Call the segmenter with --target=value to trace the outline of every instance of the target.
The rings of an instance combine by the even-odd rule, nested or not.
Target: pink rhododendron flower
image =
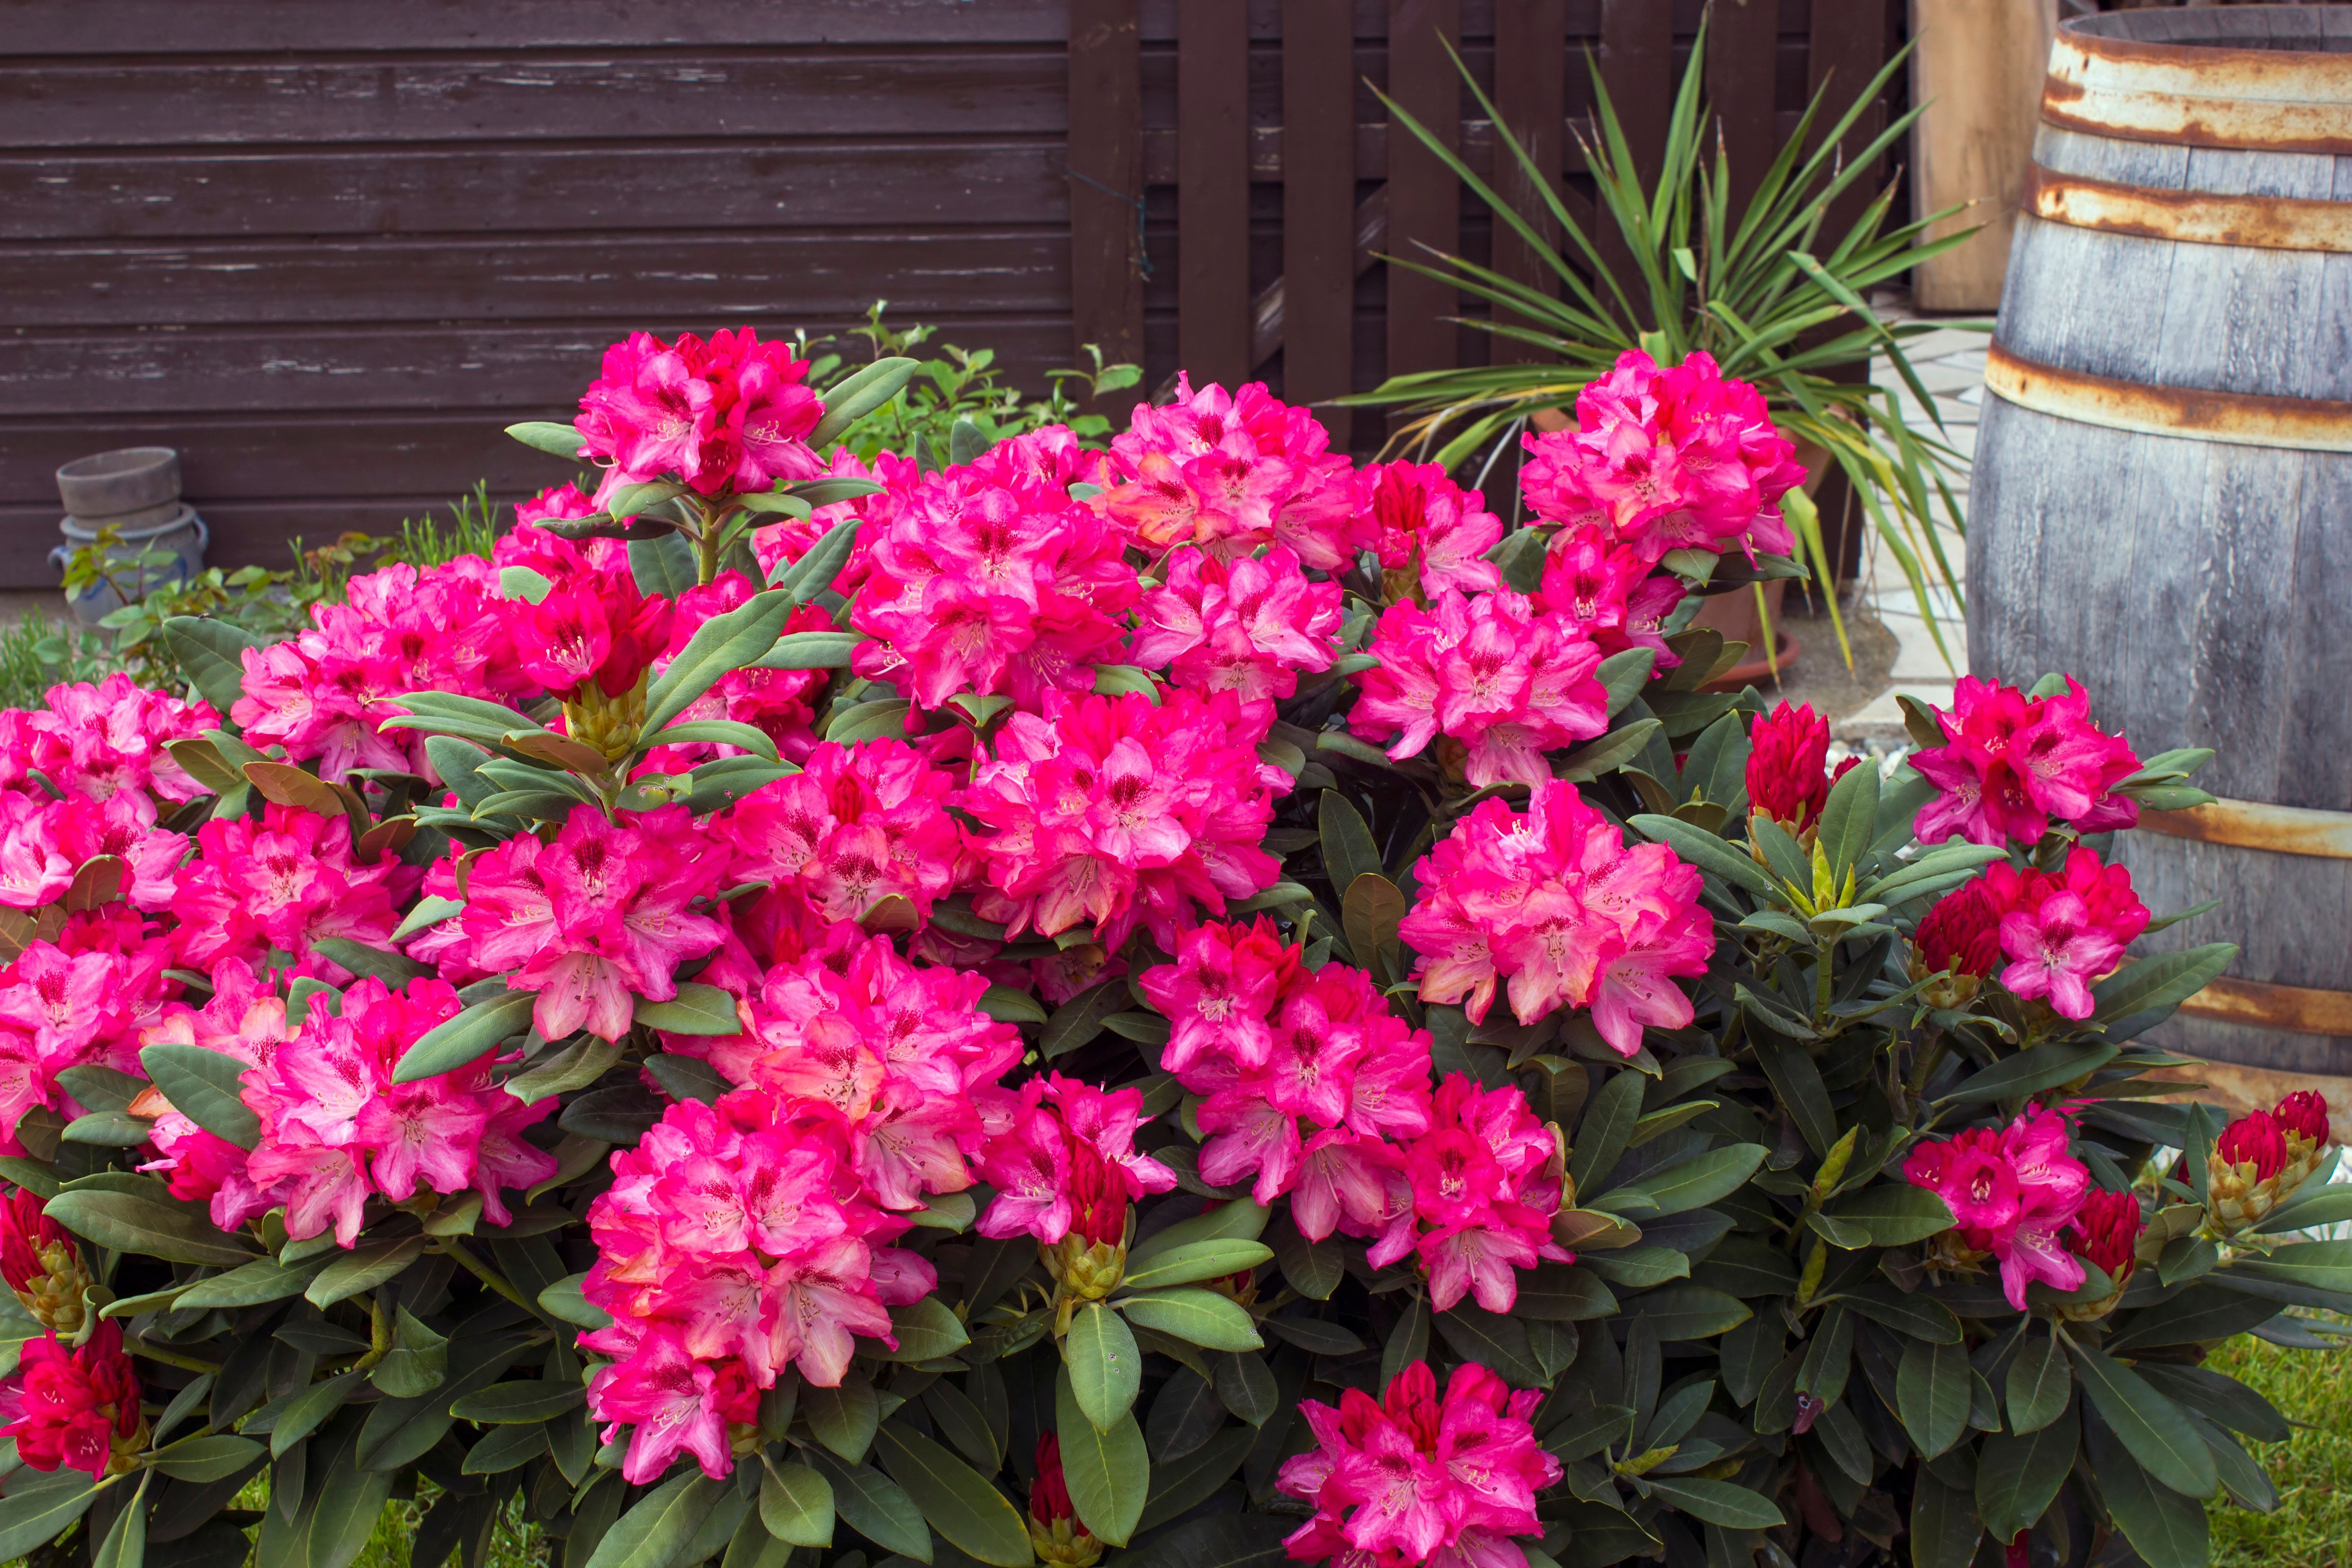
[[[111,1319],[99,1322],[86,1344],[70,1349],[53,1332],[25,1342],[17,1371],[0,1385],[0,1438],[12,1439],[24,1464],[36,1471],[49,1472],[64,1468],[85,1471],[96,1479],[113,1470],[129,1471],[144,1443],[148,1427],[140,1405],[141,1386],[131,1358],[124,1352],[121,1323]]]
[[[1694,1017],[1690,1002],[1670,977],[1704,973],[1715,942],[1712,921],[1698,902],[1703,879],[1662,844],[1624,845],[1616,826],[1584,803],[1572,784],[1548,781],[1536,788],[1523,815],[1498,798],[1484,802],[1413,868],[1423,897],[1401,925],[1401,936],[1421,957],[1418,973],[1423,1002],[1462,1002],[1473,1021],[1484,1019],[1498,984],[1507,980],[1510,1005],[1520,1023],[1533,1023],[1562,1006],[1591,1007],[1593,1024],[1612,1047],[1629,1058],[1640,1050],[1643,1027],[1680,1028]]]
[[[198,829],[198,856],[180,868],[170,910],[178,922],[172,937],[184,963],[207,970],[226,960],[257,962],[271,949],[304,957],[318,938],[337,937],[385,948],[400,920],[396,906],[416,884],[418,873],[389,858],[361,865],[354,858],[348,819],[271,803],[259,822],[246,817],[212,819]],[[323,977],[340,982],[349,973],[320,957],[317,967]]]
[[[1367,515],[1378,534],[1370,543],[1385,572],[1400,574],[1408,590],[1394,596],[1423,598],[1450,588],[1467,593],[1492,591],[1503,585],[1498,569],[1484,558],[1504,537],[1502,520],[1486,509],[1482,493],[1455,486],[1441,465],[1400,461],[1365,466],[1354,475],[1354,503],[1359,513]]]
[[[1517,1300],[1517,1270],[1535,1268],[1539,1260],[1571,1261],[1573,1257],[1552,1241],[1549,1226],[1562,1201],[1565,1150],[1530,1110],[1520,1089],[1508,1087],[1487,1090],[1465,1074],[1454,1074],[1438,1085],[1427,1131],[1402,1148],[1399,1161],[1410,1196],[1367,1254],[1375,1269],[1417,1253],[1436,1310],[1448,1310],[1468,1293],[1491,1312],[1508,1313]]]
[[[1155,556],[1187,542],[1222,558],[1246,556],[1265,544],[1286,545],[1304,565],[1327,572],[1341,570],[1369,541],[1369,531],[1359,519],[1348,458],[1328,450],[1328,434],[1308,411],[1282,404],[1254,382],[1231,394],[1214,384],[1195,390],[1181,372],[1173,399],[1159,405],[1138,405],[1128,431],[1114,439],[1111,458],[1125,482],[1100,498],[1101,509],[1135,542]]]
[[[2069,1131],[2063,1115],[2035,1107],[2002,1129],[1973,1128],[1948,1140],[1921,1142],[1904,1163],[1904,1176],[1914,1184],[1936,1192],[1952,1210],[1959,1237],[1969,1248],[1998,1258],[2005,1296],[2013,1309],[2026,1310],[2028,1285],[2038,1279],[2063,1291],[2076,1289],[2085,1279],[2080,1261],[2063,1245],[2062,1233],[2074,1224],[2088,1188],[2088,1168],[2068,1154]]]
[[[1675,668],[1682,661],[1665,642],[1664,625],[1687,595],[1682,581],[1671,574],[1655,573],[1635,546],[1613,542],[1605,528],[1591,524],[1558,531],[1550,540],[1540,585],[1534,597],[1537,605],[1610,655],[1643,646],[1654,650],[1655,669]]]
[[[1263,915],[1246,928],[1203,924],[1181,939],[1177,963],[1147,971],[1139,983],[1146,997],[1172,1021],[1160,1065],[1204,1100],[1198,1111],[1202,1179],[1220,1187],[1255,1178],[1254,1198],[1263,1205],[1289,1192],[1301,1233],[1318,1242],[1336,1229],[1362,1237],[1379,1235],[1395,1217],[1394,1159],[1387,1141],[1418,1136],[1430,1126],[1430,1036],[1395,1016],[1363,971],[1337,963],[1308,971],[1298,945],[1285,946]]]
[[[1931,972],[1959,964],[1961,973],[1989,977],[2004,953],[2010,961],[1998,978],[2017,997],[2045,999],[2063,1017],[2088,1018],[2095,1005],[2089,986],[2121,965],[2125,948],[2146,929],[2151,917],[2123,867],[2105,865],[2087,847],[2072,846],[2063,868],[2054,874],[1995,863],[1981,877],[1944,898],[1923,918],[1915,939]]]
[[[551,843],[521,834],[483,854],[470,868],[465,927],[472,961],[491,973],[511,971],[509,988],[538,992],[532,1021],[543,1037],[555,1040],[582,1028],[604,1039],[619,1039],[629,1028],[635,996],[665,1001],[677,995],[675,971],[680,962],[708,952],[724,938],[724,927],[688,906],[714,891],[725,858],[722,848],[693,826],[686,806],[673,805],[614,821],[594,806],[576,805]]]
[[[1577,398],[1578,429],[1526,436],[1521,482],[1528,505],[1539,516],[1572,528],[1598,523],[1652,565],[1675,548],[1697,548],[1719,552],[1734,548],[1786,555],[1794,544],[1776,503],[1806,477],[1790,443],[1775,430],[1761,397],[1750,384],[1723,379],[1712,356],[1695,351],[1679,366],[1661,367],[1641,350],[1628,350],[1609,374],[1587,385]]]
[[[511,600],[507,606],[519,668],[536,685],[566,702],[578,699],[591,683],[608,699],[629,694],[670,646],[674,605],[667,597],[642,595],[626,554],[592,549],[540,530],[517,530],[502,541],[501,562],[537,572],[550,585],[538,598]]]
[[[156,1022],[179,991],[179,983],[164,973],[173,961],[169,938],[146,934],[136,917],[125,911],[132,933],[126,938],[108,915],[88,911],[69,916],[55,942],[34,940],[0,973],[0,1152],[21,1152],[16,1131],[26,1112],[38,1105],[77,1116],[81,1109],[55,1083],[58,1073],[76,1066],[100,1066],[143,1076],[137,1055],[144,1030]]]
[[[824,467],[804,440],[823,415],[823,405],[803,381],[808,367],[782,342],[760,342],[753,328],[721,330],[707,341],[684,333],[672,344],[640,331],[606,350],[601,376],[583,395],[575,426],[583,438],[583,456],[604,468],[605,476],[593,499],[600,509],[622,488],[675,475],[704,496],[769,489],[777,481],[814,478]]]
[[[974,910],[1016,934],[1032,928],[1049,937],[1092,921],[1100,944],[1115,950],[1139,921],[1166,947],[1203,905],[1213,914],[1273,883],[1280,863],[1259,847],[1276,794],[1292,787],[1290,775],[1255,754],[1272,720],[1271,704],[1174,689],[1158,705],[1146,696],[1048,698],[1044,714],[1012,714],[995,738],[992,759],[980,762],[960,805],[994,834],[974,845],[984,862]]]
[[[1003,469],[1002,478],[971,468],[921,477],[912,487],[868,499],[853,626],[878,640],[859,647],[854,668],[861,677],[894,682],[922,709],[939,708],[955,692],[1009,693],[1023,709],[1034,711],[1048,691],[1090,691],[1093,665],[1121,663],[1119,616],[1135,601],[1135,573],[1121,556],[1121,540],[1096,511],[1071,500],[1066,488]]]
[[[1167,584],[1144,594],[1136,609],[1140,624],[1130,657],[1146,669],[1168,668],[1174,684],[1201,690],[1231,690],[1244,700],[1290,697],[1297,688],[1297,672],[1327,670],[1336,658],[1332,640],[1339,626],[1341,591],[1336,584],[1309,582],[1290,550],[1276,545],[1265,555],[1223,562],[1187,546],[1171,555]]]
[[[1955,835],[1980,844],[2036,843],[2055,818],[2088,834],[2133,826],[2137,822],[2137,804],[2113,793],[2114,786],[2141,770],[2139,760],[2126,742],[2089,724],[2087,695],[2070,677],[2066,694],[2039,699],[1969,676],[1956,685],[1953,709],[1936,715],[1948,744],[1916,752],[1910,760],[1942,793],[1918,813],[1914,828],[1922,843],[1937,844]]]
[[[1133,1136],[1141,1123],[1142,1090],[1131,1087],[1108,1092],[1054,1072],[1024,1082],[1015,1102],[1003,1108],[977,1163],[980,1174],[997,1188],[997,1194],[976,1226],[979,1234],[995,1238],[1026,1233],[1047,1246],[1061,1240],[1083,1216],[1089,1241],[1124,1240],[1126,1205],[1149,1194],[1167,1191],[1176,1185],[1175,1172],[1133,1149]]]
[[[37,772],[60,793],[105,800],[122,791],[145,791],[165,801],[186,801],[209,793],[170,756],[168,743],[220,727],[219,717],[207,702],[184,700],[140,687],[129,674],[117,672],[96,683],[65,683],[47,689],[43,710],[0,710],[0,786],[22,788]]]
[[[1385,612],[1368,649],[1381,663],[1355,676],[1363,691],[1349,715],[1349,730],[1362,739],[1387,742],[1390,756],[1401,759],[1420,753],[1440,732],[1466,748],[1460,774],[1476,788],[1511,781],[1538,784],[1553,777],[1544,753],[1602,733],[1608,725],[1606,693],[1594,677],[1601,652],[1560,617],[1538,610],[1525,595],[1501,589],[1469,600],[1451,589],[1435,595],[1427,610],[1406,599]]]
[[[1426,1563],[1444,1568],[1525,1568],[1526,1554],[1511,1537],[1541,1534],[1535,1496],[1561,1479],[1561,1463],[1536,1443],[1530,1419],[1543,1397],[1540,1390],[1516,1392],[1486,1367],[1467,1363],[1454,1370],[1441,1400],[1428,1363],[1416,1361],[1392,1378],[1379,1403],[1359,1389],[1346,1389],[1337,1408],[1308,1399],[1299,1408],[1318,1447],[1283,1462],[1278,1489],[1314,1506],[1315,1515],[1286,1540],[1289,1557],[1307,1563],[1338,1557],[1352,1568]]]

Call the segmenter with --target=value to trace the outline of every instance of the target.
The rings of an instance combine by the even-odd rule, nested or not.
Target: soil
[[[1832,723],[1866,704],[1886,689],[1896,649],[1895,636],[1852,601],[1841,607],[1841,616],[1853,663],[1849,670],[1841,653],[1836,629],[1819,598],[1810,604],[1792,592],[1784,605],[1778,629],[1797,639],[1801,650],[1798,658],[1780,674],[1777,686],[1770,677],[1755,683],[1768,704],[1810,705]]]

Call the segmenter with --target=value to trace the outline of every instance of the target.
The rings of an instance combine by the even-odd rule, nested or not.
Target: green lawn
[[[2212,1534],[2212,1568],[2352,1568],[2352,1359],[2342,1352],[2284,1350],[2242,1335],[2211,1355],[2209,1366],[2238,1378],[2270,1399],[2299,1428],[2282,1445],[2249,1445],[2252,1453],[2277,1482],[2283,1501],[2276,1512],[2264,1516],[2219,1501],[2209,1508]]]

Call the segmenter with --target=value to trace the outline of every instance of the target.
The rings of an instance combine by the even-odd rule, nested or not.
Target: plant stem
[[[440,1244],[441,1250],[455,1259],[486,1286],[537,1317],[539,1310],[535,1303],[526,1300],[519,1291],[487,1265],[478,1259],[455,1237],[443,1237]]]

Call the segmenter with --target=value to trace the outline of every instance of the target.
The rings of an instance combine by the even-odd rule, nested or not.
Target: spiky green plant
[[[1621,279],[1465,68],[1462,74],[1562,238],[1555,244],[1413,117],[1384,97],[1391,115],[1453,170],[1559,280],[1558,296],[1454,255],[1388,258],[1488,303],[1494,314],[1462,323],[1545,351],[1549,361],[1460,367],[1396,376],[1349,403],[1396,407],[1410,415],[1394,443],[1433,452],[1446,466],[1490,462],[1538,410],[1571,406],[1578,392],[1633,347],[1668,363],[1704,350],[1730,375],[1756,383],[1784,435],[1825,450],[1841,467],[1925,611],[1931,609],[1924,562],[1958,599],[1961,577],[1937,534],[1937,510],[1956,533],[1965,526],[1948,479],[1966,461],[1954,446],[1906,426],[1894,392],[1832,376],[1882,353],[1942,431],[1941,420],[1901,346],[1930,327],[1880,322],[1864,291],[1966,241],[1974,229],[1927,241],[1927,228],[1964,210],[1958,206],[1888,229],[1892,181],[1824,255],[1820,251],[1832,205],[1910,128],[1920,110],[1899,116],[1849,162],[1839,146],[1908,54],[1899,51],[1819,137],[1828,84],[1816,93],[1742,214],[1729,211],[1730,154],[1718,131],[1712,160],[1705,155],[1704,26],[1674,102],[1658,178],[1647,190],[1597,64],[1592,135],[1578,134],[1597,188],[1596,220],[1612,223],[1631,258]],[[1785,505],[1801,550],[1823,581],[1831,575],[1818,517],[1806,497],[1792,491]]]

